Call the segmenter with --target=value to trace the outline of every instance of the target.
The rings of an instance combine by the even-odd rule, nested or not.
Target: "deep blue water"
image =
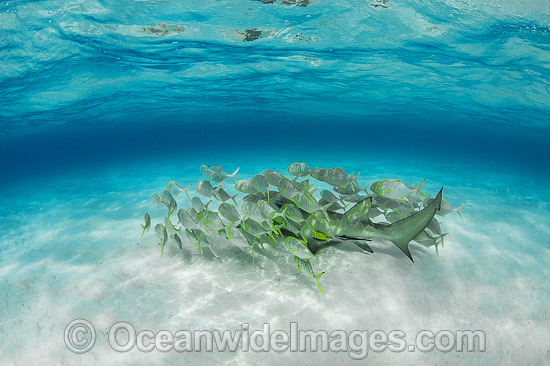
[[[213,354],[117,354],[106,347],[106,331],[114,321],[132,320],[138,328],[234,329],[244,320],[257,327],[268,320],[282,329],[295,320],[314,329],[404,329],[411,334],[422,329],[485,329],[490,343],[486,353],[372,353],[366,361],[382,364],[546,364],[550,356],[546,340],[550,322],[548,311],[550,140],[550,5],[546,0],[282,1],[271,3],[253,0],[163,1],[17,1],[0,2],[0,294],[0,333],[10,339],[0,343],[0,363],[13,364],[178,364],[183,360],[200,364],[281,364],[296,356],[298,360],[357,365],[345,354],[283,355]],[[296,161],[323,167],[342,166],[349,172],[361,171],[361,185],[385,178],[402,178],[408,185],[426,178],[425,190],[432,195],[445,185],[445,196],[455,207],[465,201],[464,222],[455,214],[443,219],[449,240],[439,254],[414,244],[415,266],[394,254],[380,253],[369,258],[341,255],[327,258],[323,297],[286,262],[260,260],[255,267],[233,251],[220,263],[187,249],[185,266],[173,255],[161,260],[151,232],[139,239],[141,219],[147,210],[157,222],[162,218],[150,203],[150,195],[175,178],[183,186],[201,180],[200,164],[221,165],[230,173],[240,166],[239,178],[249,178],[269,167],[282,171]],[[85,355],[72,354],[61,341],[65,324],[78,316],[90,320],[100,331],[97,350]],[[38,346],[24,341],[37,336]]]

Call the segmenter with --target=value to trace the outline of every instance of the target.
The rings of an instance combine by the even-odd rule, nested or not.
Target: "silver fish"
[[[319,200],[319,204],[324,207],[329,211],[334,211],[343,210],[346,208],[337,202],[328,202],[322,198]]]
[[[250,234],[254,236],[259,236],[261,235],[269,232],[269,229],[266,229],[262,227],[259,223],[254,220],[250,218],[246,218],[241,224],[244,230]]]
[[[246,201],[242,203],[241,209],[242,213],[246,216],[255,220],[259,221],[263,221],[267,219],[256,203],[250,201]]]
[[[205,210],[200,211],[197,215],[197,217],[200,223],[201,223],[207,228],[212,230],[217,231],[225,227],[225,226],[217,214],[217,213],[210,211],[205,209]]]
[[[164,231],[163,233],[164,226],[160,223],[155,226],[155,234],[162,242],[162,240],[164,236]]]
[[[463,217],[460,211],[465,205],[467,203],[464,203],[460,206],[457,208],[453,208],[447,201],[443,200],[442,199],[440,211],[438,209],[437,215],[441,216],[445,216],[450,213],[455,212],[460,216],[463,221]],[[429,205],[434,199],[432,198],[427,198],[425,202],[425,206]]]
[[[155,203],[157,206],[158,209],[160,206],[160,198],[158,194],[157,193],[153,193],[151,198],[153,203]]]
[[[270,169],[266,169],[262,174],[265,178],[266,176],[267,181],[271,186],[275,186],[276,187],[281,179],[285,179],[285,177],[279,173]]]
[[[228,173],[221,169],[221,166],[214,166],[210,168],[215,172],[214,174],[210,176],[210,179],[217,183],[221,184],[225,181],[230,178],[237,182],[236,178],[236,174],[237,174],[240,168],[237,168],[232,174],[228,174]]]
[[[359,193],[355,193],[357,194],[345,195],[340,195],[340,200],[351,203],[357,203],[368,197],[366,195],[362,195]]]
[[[292,200],[296,205],[299,208],[309,213],[313,213],[317,211],[322,211],[327,216],[326,209],[322,206],[321,206],[315,198],[307,193],[301,192],[294,196]]]
[[[300,191],[308,191],[309,189],[312,185],[308,179],[301,181],[297,181],[297,177],[293,178],[295,179],[290,180],[290,184],[291,183]]]
[[[201,173],[202,174],[206,177],[210,179],[213,175],[217,173],[214,169],[207,165],[203,164],[204,165],[201,165],[199,169]]]
[[[291,183],[288,179],[284,178],[279,181],[277,186],[279,191],[282,196],[288,199],[291,199],[299,193],[300,191],[295,185]]]
[[[194,220],[188,212],[183,209],[180,209],[177,214],[179,221],[185,228],[190,229],[196,228],[198,223]]]
[[[245,236],[242,232],[242,229],[232,226],[218,231],[218,235],[227,240],[231,244],[241,248],[249,247],[250,246]]]
[[[268,219],[268,220],[272,220],[278,213],[278,208],[273,207],[273,206],[266,201],[264,200],[258,200],[257,204],[264,217]]]
[[[202,202],[199,197],[194,197],[191,199],[191,203],[194,209],[198,212],[199,212],[204,209],[207,209],[210,202],[208,202],[205,206]]]
[[[431,234],[428,231],[424,230],[414,238],[415,241],[427,247],[437,245],[437,241],[435,237]]]
[[[304,217],[303,216],[296,206],[292,204],[284,204],[281,209],[281,211],[284,217],[298,223],[305,221]]]
[[[257,175],[253,177],[251,181],[253,186],[258,192],[266,194],[268,190],[268,183],[266,178],[262,175]]]
[[[393,223],[402,219],[403,217],[396,212],[394,211],[384,214],[386,219],[389,223]]]
[[[162,248],[161,253],[161,258],[162,258],[164,247],[167,244],[168,240],[168,234],[165,227],[161,224],[157,224],[155,227],[155,235],[159,238],[160,242],[159,244]]]
[[[180,234],[177,234],[170,237],[172,242],[180,251],[181,253],[182,249],[182,241],[179,235]]]
[[[344,185],[348,184],[351,180],[348,174],[341,168],[332,168],[328,169],[325,176],[326,182],[334,186],[339,187],[346,186]]]
[[[311,258],[314,256],[308,248],[306,243],[292,236],[285,237],[285,245],[288,250],[293,254],[303,259]]]
[[[227,203],[222,203],[218,208],[219,213],[225,218],[231,222],[235,222],[239,220],[240,220],[240,216],[235,207]]]
[[[142,239],[145,232],[145,231],[149,231],[149,230],[151,223],[151,219],[149,214],[147,213],[145,213],[144,218],[144,225],[141,225],[142,229],[143,227],[143,231],[141,237]]]
[[[208,180],[201,180],[196,184],[195,189],[198,193],[204,196],[208,197],[212,197],[213,193],[214,193],[214,189],[211,184]]]
[[[295,255],[294,260],[294,261],[300,271],[302,271],[308,278],[313,279],[315,280],[317,287],[321,294],[322,292],[318,279],[325,273],[323,272],[316,274],[315,274],[310,262],[309,259],[303,259]]]
[[[338,193],[348,196],[352,195],[359,194],[362,190],[361,186],[355,181],[350,180],[349,182],[342,186],[334,186],[334,190]]]
[[[254,186],[250,180],[246,180],[244,179],[236,182],[235,187],[236,190],[243,193],[255,195],[256,194],[260,192],[254,187]]]
[[[203,253],[203,245],[210,245],[210,243],[207,238],[207,237],[204,232],[200,229],[196,229],[188,230],[187,228],[186,233],[189,239],[194,240],[192,239],[196,240],[196,243],[199,247],[202,255]],[[217,256],[217,254],[210,248],[214,255]]]
[[[327,180],[328,179],[327,176],[328,169],[314,168],[315,169],[311,170],[310,175],[311,176],[317,180],[328,183]]]
[[[214,189],[214,196],[218,201],[225,202],[231,199],[237,204],[235,198],[239,195],[237,194],[233,195],[235,196],[231,196],[221,187],[216,187],[218,188]]]
[[[393,199],[399,200],[403,199],[408,196],[423,195],[420,189],[426,180],[424,180],[417,185],[417,187],[413,188],[404,184],[401,180],[393,179],[385,179],[387,180],[378,181],[371,184],[370,190],[378,195],[388,198]]]
[[[442,235],[442,231],[439,223],[437,219],[434,217],[427,227],[434,235]]]
[[[197,217],[198,212],[193,207],[189,209],[188,208],[187,212],[192,219],[196,222],[198,222]]]
[[[177,234],[179,231],[180,230],[176,229],[167,217],[165,217],[164,222],[165,227],[167,231],[170,236]]]
[[[308,176],[311,172],[311,169],[304,163],[293,163],[288,167],[287,172],[297,177],[304,177]]]
[[[330,191],[327,190],[323,190],[319,192],[321,196],[327,203],[332,202],[336,202],[340,200],[339,198]]]
[[[169,191],[163,190],[165,191],[162,191],[160,196],[161,200],[161,204],[162,202],[168,209],[168,216],[169,216],[174,212],[176,211],[177,207],[177,203]]]
[[[178,197],[178,196],[181,192],[185,192],[186,196],[187,195],[187,191],[191,185],[184,189],[181,188],[176,181],[169,181],[166,186],[166,190],[170,192],[173,196]]]

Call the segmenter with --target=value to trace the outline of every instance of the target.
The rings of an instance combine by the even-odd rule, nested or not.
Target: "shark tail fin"
[[[408,247],[408,243],[422,232],[432,220],[436,212],[440,209],[442,197],[443,188],[442,188],[435,199],[426,207],[410,216],[396,222],[382,229],[385,233],[384,237],[391,241],[402,251],[403,251],[412,262],[414,261]]]

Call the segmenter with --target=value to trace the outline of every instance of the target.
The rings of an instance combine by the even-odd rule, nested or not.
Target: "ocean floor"
[[[466,201],[462,220],[454,213],[441,220],[448,235],[439,253],[411,242],[414,264],[390,244],[376,246],[374,255],[328,251],[318,260],[325,273],[321,280],[323,294],[296,268],[290,257],[272,249],[254,259],[236,248],[223,248],[220,259],[200,252],[186,241],[183,260],[175,250],[167,250],[162,258],[152,229],[140,239],[143,214],[150,211],[154,226],[165,214],[151,203],[150,193],[160,192],[168,181],[176,180],[183,186],[200,180],[199,164],[221,164],[229,173],[240,166],[239,178],[249,178],[267,168],[283,171],[295,161],[276,155],[249,163],[245,157],[222,161],[174,160],[158,165],[148,162],[120,164],[31,181],[4,189],[0,197],[0,337],[0,360],[7,365],[154,365],[207,364],[232,365],[329,364],[488,365],[507,364],[540,365],[550,363],[549,331],[550,225],[550,188],[540,181],[514,173],[500,173],[444,162],[428,164],[418,161],[365,161],[358,156],[340,161],[309,156],[302,159],[311,166],[342,166],[348,171],[361,171],[359,182],[365,184],[384,178],[402,178],[408,185],[427,178],[423,191],[433,195],[444,185],[444,197],[455,207]],[[487,342],[485,352],[370,352],[365,360],[355,362],[347,352],[210,352],[115,352],[109,347],[107,335],[112,324],[122,321],[130,322],[137,330],[237,330],[246,322],[253,331],[269,321],[272,329],[288,330],[291,322],[297,322],[302,330],[403,330],[411,340],[420,330],[484,330]],[[98,331],[94,348],[86,354],[74,354],[63,344],[66,324],[79,317],[90,321]]]

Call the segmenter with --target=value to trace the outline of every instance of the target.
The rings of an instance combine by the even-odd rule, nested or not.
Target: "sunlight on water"
[[[0,136],[5,138],[59,127],[76,128],[85,120],[89,124],[150,123],[168,118],[190,123],[200,119],[197,104],[212,112],[238,115],[259,113],[274,119],[280,112],[326,116],[362,117],[404,115],[414,119],[419,116],[443,123],[449,118],[462,124],[474,124],[528,126],[547,131],[547,116],[550,110],[549,39],[550,10],[547,1],[356,1],[341,2],[309,1],[244,1],[138,1],[127,3],[100,1],[72,2],[46,1],[37,2],[19,1],[3,3],[0,24],[3,34],[0,43],[4,62],[0,66],[0,79],[5,95],[0,105],[0,117],[7,122]],[[139,111],[148,110],[147,120]]]

